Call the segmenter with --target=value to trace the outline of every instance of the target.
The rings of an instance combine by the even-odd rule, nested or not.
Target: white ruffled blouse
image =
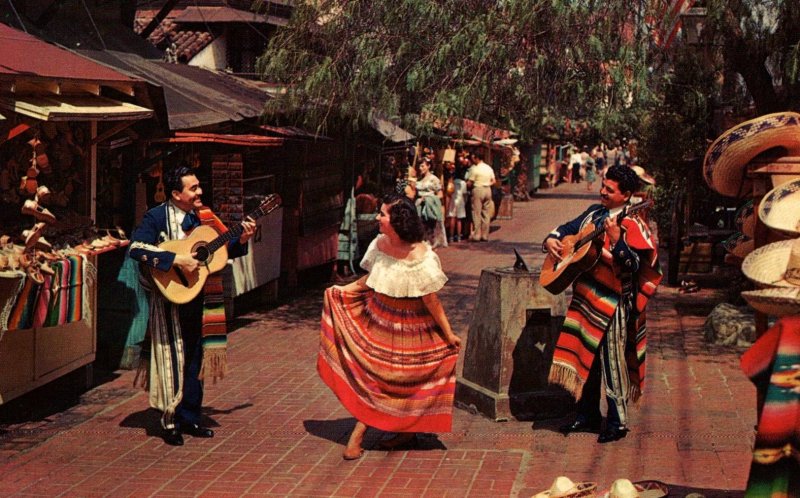
[[[425,243],[426,249],[423,257],[411,260],[397,259],[385,253],[378,248],[378,239],[387,236],[380,234],[370,244],[361,262],[361,267],[370,272],[365,284],[377,292],[395,298],[411,298],[420,297],[440,290],[448,280],[442,270],[438,255],[433,251],[429,244]]]

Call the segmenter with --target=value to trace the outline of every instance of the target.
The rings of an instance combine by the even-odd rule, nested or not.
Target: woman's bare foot
[[[416,433],[399,433],[394,436],[388,440],[382,441],[378,445],[380,449],[385,450],[390,450],[395,449],[416,440]]]
[[[361,445],[363,441],[363,438],[367,427],[363,422],[358,421],[351,434],[346,447],[342,455],[344,460],[354,460],[360,458],[363,454],[364,451]]]

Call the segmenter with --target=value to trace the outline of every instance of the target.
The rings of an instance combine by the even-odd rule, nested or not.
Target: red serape
[[[548,381],[562,386],[578,400],[601,341],[606,333],[616,309],[620,304],[622,289],[622,269],[613,261],[609,240],[606,235],[601,256],[596,265],[577,279],[573,288],[573,296],[555,350]],[[626,366],[630,380],[630,399],[636,402],[643,391],[645,378],[646,331],[645,307],[662,278],[656,250],[648,228],[638,217],[626,217],[622,223],[626,243],[640,255],[640,266],[634,284],[637,288],[636,297],[628,327],[625,355]]]
[[[758,427],[749,478],[745,496],[780,498],[800,496],[800,398],[800,316],[782,318],[754,343],[741,359],[741,368],[757,387],[760,402]]]
[[[333,287],[325,291],[317,369],[322,379],[333,391],[345,407],[355,418],[369,426],[392,432],[449,432],[452,426],[452,411],[455,386],[455,369],[458,352],[444,341],[437,325],[421,298],[393,298],[371,291],[360,293],[348,293]]]

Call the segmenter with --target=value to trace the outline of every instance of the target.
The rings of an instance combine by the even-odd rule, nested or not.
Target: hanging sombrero
[[[743,260],[742,271],[747,278],[763,288],[768,287],[779,287],[790,288],[800,286],[800,238],[772,243],[754,250]]]
[[[793,180],[776,187],[766,194],[760,203],[758,215],[762,222],[770,228],[778,231],[784,234],[792,236],[800,235],[800,180]]]
[[[750,193],[752,188],[751,180],[746,177],[746,165],[757,156],[771,149],[781,148],[784,155],[800,156],[800,115],[789,111],[765,115],[742,123],[728,130],[715,140],[708,149],[704,158],[703,175],[708,185],[717,192],[726,196],[739,198]],[[796,177],[782,176],[779,181],[788,181]]]
[[[755,226],[755,217],[753,200],[751,199],[744,203],[735,213],[734,224],[737,230],[741,232],[746,236],[750,238],[754,238]]]
[[[630,167],[637,175],[641,181],[647,184],[652,185],[656,185],[655,178],[649,175],[643,167],[636,165]]]

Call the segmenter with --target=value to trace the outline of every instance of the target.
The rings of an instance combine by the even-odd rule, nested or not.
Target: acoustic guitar
[[[192,254],[201,263],[196,270],[190,273],[186,273],[176,266],[167,271],[162,271],[155,268],[150,268],[152,278],[156,286],[166,299],[177,304],[184,304],[195,298],[201,291],[209,274],[214,273],[224,268],[228,260],[227,243],[241,235],[243,228],[240,223],[221,234],[210,225],[201,225],[193,229],[185,239],[165,241],[159,244],[159,248],[179,254]],[[281,205],[281,197],[277,194],[268,195],[257,209],[247,216],[254,220],[271,212]]]
[[[553,294],[559,294],[569,287],[580,275],[594,266],[599,259],[602,251],[604,228],[602,224],[596,226],[592,223],[588,223],[578,234],[565,236],[561,241],[563,246],[561,253],[561,260],[556,260],[549,252],[546,257],[539,278],[540,284],[547,290]],[[630,206],[626,206],[617,216],[617,223],[619,223],[627,216],[646,209],[652,206],[653,200],[649,200]]]

